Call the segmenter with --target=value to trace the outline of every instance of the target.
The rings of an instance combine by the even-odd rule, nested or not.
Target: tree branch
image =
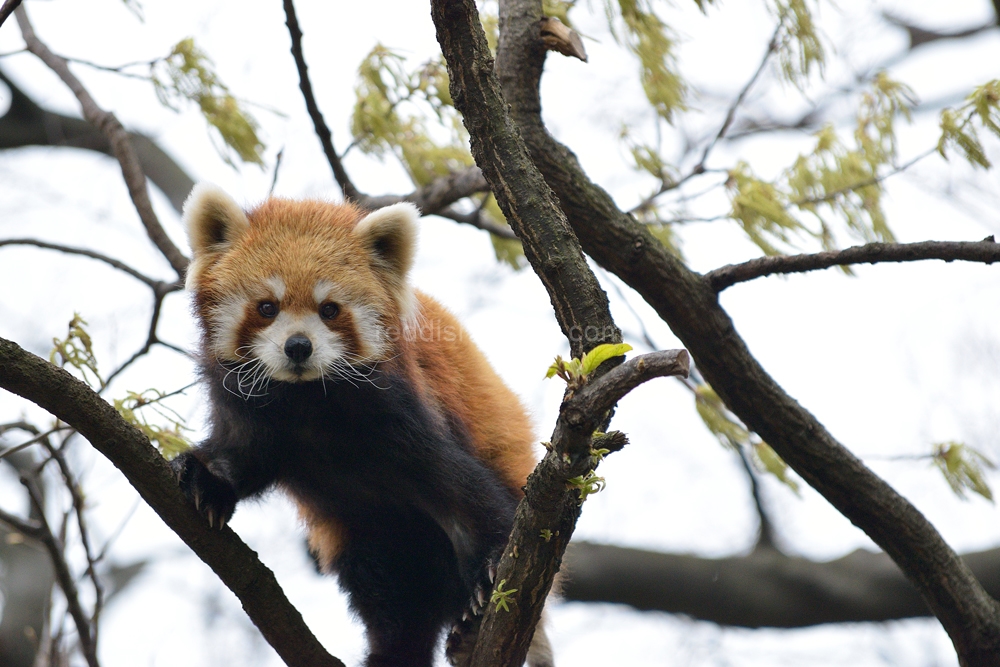
[[[292,0],[282,0],[286,18],[286,23],[291,39],[291,52],[295,61],[299,77],[300,86],[308,112],[313,122],[314,128],[338,184],[347,200],[357,200],[360,194],[349,177],[333,145],[331,133],[316,102],[308,74],[308,69],[302,48],[302,37]]]
[[[591,348],[604,342],[620,342],[621,335],[610,314],[607,298],[586,263],[578,243],[552,193],[532,163],[525,146],[507,112],[499,84],[493,74],[493,64],[475,5],[471,0],[432,0],[432,16],[448,67],[452,97],[470,134],[472,152],[511,227],[522,242],[526,257],[548,291],[558,322],[570,342],[572,356],[580,357]],[[593,336],[582,336],[585,331],[593,332]]]
[[[43,544],[51,559],[58,583],[66,599],[69,613],[75,623],[82,652],[89,667],[98,667],[96,638],[90,622],[83,610],[76,584],[65,557],[64,548],[61,541],[52,531],[45,517],[45,511],[40,495],[34,487],[34,481],[22,476],[21,480],[28,492],[31,502],[37,513],[39,529],[34,537]]]
[[[140,432],[122,420],[112,406],[70,374],[25,351],[14,343],[0,338],[0,386],[33,402],[75,428],[122,472],[140,495],[164,521],[219,577],[238,597],[248,615],[286,664],[292,667],[343,667],[343,663],[328,654],[305,624],[300,614],[288,601],[272,573],[231,529],[212,530],[182,494],[167,463]]]
[[[100,108],[82,84],[70,71],[66,61],[52,53],[36,36],[23,7],[19,7],[15,12],[27,48],[53,70],[73,92],[79,101],[85,119],[100,130],[110,143],[114,154],[121,166],[122,173],[134,205],[150,239],[174,269],[179,277],[183,277],[189,261],[170,239],[160,223],[153,209],[147,189],[146,178],[127,133],[114,115]]]
[[[487,603],[470,665],[474,667],[522,666],[547,596],[580,513],[585,493],[576,492],[600,460],[593,455],[591,443],[611,451],[618,451],[628,442],[622,433],[608,433],[600,445],[596,444],[595,431],[605,421],[607,412],[623,397],[638,385],[655,377],[686,376],[689,371],[689,356],[685,350],[673,350],[647,354],[628,360],[577,390],[569,392],[562,405],[547,453],[528,479],[524,498],[518,507],[511,536],[497,569],[496,577],[502,587],[516,594],[507,609]]]
[[[626,604],[640,610],[654,610],[683,615],[727,626],[797,628],[827,623],[861,623],[929,616],[933,614],[917,590],[885,553],[858,550],[831,562],[816,562],[770,550],[754,551],[744,556],[713,559],[573,541],[565,553],[567,575],[561,585],[565,600]],[[992,596],[1000,596],[1000,548],[961,557]]]
[[[978,242],[937,242],[933,241],[903,244],[885,243],[874,243],[848,248],[843,250],[799,255],[763,257],[739,264],[723,266],[704,275],[704,279],[714,291],[719,292],[735,284],[770,275],[806,272],[837,266],[844,266],[865,263],[872,264],[886,262],[906,262],[928,260],[942,260],[948,262],[957,260],[987,263],[1000,262],[1000,246],[992,236]]]
[[[638,291],[690,350],[702,374],[728,406],[748,427],[760,435],[795,471],[891,556],[924,596],[950,636],[963,666],[995,665],[1000,651],[1000,608],[925,517],[830,435],[818,420],[783,391],[752,356],[707,282],[671,255],[644,227],[618,209],[609,195],[586,176],[572,152],[548,135],[540,115],[539,83],[545,56],[535,27],[541,15],[541,0],[501,0],[497,71],[508,103],[536,164],[556,194],[587,254]]]
[[[0,239],[0,247],[11,245],[23,245],[54,250],[65,253],[84,256],[98,260],[130,275],[155,290],[159,289],[171,292],[183,289],[183,285],[179,282],[167,283],[149,277],[118,260],[88,249],[74,247],[40,241],[35,239],[24,238],[22,239]]]
[[[1,7],[0,5],[0,25],[1,27],[11,13],[20,5],[22,0],[6,0]]]

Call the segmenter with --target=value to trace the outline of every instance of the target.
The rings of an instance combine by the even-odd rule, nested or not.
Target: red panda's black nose
[[[286,356],[296,363],[301,363],[307,359],[312,353],[312,344],[308,337],[301,334],[295,334],[287,339],[284,348]]]

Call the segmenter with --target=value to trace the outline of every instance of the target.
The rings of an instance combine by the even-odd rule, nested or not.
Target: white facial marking
[[[264,281],[266,285],[270,288],[274,296],[279,302],[284,298],[286,291],[286,286],[283,280],[277,276],[272,276]]]
[[[254,338],[254,355],[261,360],[269,376],[276,380],[295,382],[321,379],[328,368],[345,354],[346,348],[339,334],[330,330],[323,322],[317,313],[296,314],[281,311],[270,325],[256,334]],[[302,335],[309,339],[312,346],[312,353],[300,364],[296,364],[285,353],[286,340],[295,335]]]
[[[232,360],[234,352],[238,358],[247,358],[251,355],[249,350],[236,350],[240,328],[244,319],[247,301],[244,297],[232,296],[225,299],[211,310],[208,315],[208,322],[213,343],[212,351],[217,357]]]

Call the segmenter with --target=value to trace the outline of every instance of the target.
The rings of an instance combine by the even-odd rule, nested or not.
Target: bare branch
[[[183,496],[166,461],[141,433],[122,419],[111,405],[70,374],[25,351],[12,342],[0,338],[0,386],[33,402],[75,428],[98,450],[114,463],[143,498],[239,598],[248,615],[286,664],[292,667],[343,667],[343,663],[328,654],[305,624],[300,614],[288,601],[273,575],[231,529],[213,530]]]
[[[167,293],[161,292],[155,292],[152,313],[146,341],[141,348],[137,351],[125,362],[116,369],[105,379],[103,387],[109,386],[112,380],[136,361],[140,358],[148,353],[154,345],[160,342],[156,333],[162,307],[162,302]]]
[[[331,132],[324,119],[316,101],[308,74],[308,69],[302,49],[302,37],[292,0],[282,0],[286,17],[286,23],[291,39],[291,51],[295,61],[299,76],[300,87],[311,119],[335,178],[343,193],[345,199],[357,200],[360,194],[348,175],[333,145]]]
[[[458,222],[471,225],[477,228],[488,232],[500,238],[516,240],[518,236],[508,227],[504,227],[497,225],[490,221],[483,215],[482,211],[478,209],[469,213],[463,213],[456,211],[452,206],[438,211],[434,214]]]
[[[22,0],[6,0],[1,7],[0,5],[0,25],[1,27],[11,13],[20,5]]]
[[[1000,261],[1000,246],[991,236],[979,242],[937,242],[933,241],[903,244],[883,243],[873,243],[837,251],[795,255],[763,257],[739,264],[723,266],[704,275],[704,279],[714,291],[719,292],[735,284],[770,275],[806,272],[837,266],[844,266],[864,263],[905,262],[931,260],[979,262],[989,264]]]
[[[359,203],[369,209],[375,209],[405,201],[412,203],[425,215],[435,214],[456,201],[478,193],[489,192],[490,187],[478,166],[471,166],[439,178],[407,195],[385,195],[379,196],[359,195]]]
[[[40,241],[35,239],[23,238],[19,239],[0,239],[0,247],[11,245],[25,245],[54,250],[65,253],[84,256],[98,260],[130,275],[153,289],[164,289],[171,292],[183,289],[183,285],[179,282],[165,283],[147,276],[120,261],[97,252],[87,249],[68,246]]]
[[[68,611],[76,626],[81,649],[89,667],[99,667],[96,651],[96,643],[90,622],[83,610],[75,580],[66,561],[62,541],[51,530],[45,517],[45,512],[41,497],[32,480],[22,476],[21,481],[27,490],[32,503],[38,515],[39,531],[34,535],[45,547],[52,561],[57,580],[67,602]]]
[[[66,61],[56,55],[36,37],[23,6],[15,11],[26,47],[59,76],[73,92],[79,101],[85,119],[100,130],[111,144],[114,154],[121,166],[122,173],[134,205],[150,239],[171,265],[179,277],[183,277],[189,261],[170,239],[160,223],[154,211],[149,197],[145,175],[127,133],[114,115],[100,108],[82,84],[71,72]]]

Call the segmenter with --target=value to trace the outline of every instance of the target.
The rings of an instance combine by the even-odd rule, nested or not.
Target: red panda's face
[[[372,364],[393,357],[396,336],[412,315],[414,299],[406,278],[414,253],[416,209],[410,204],[393,205],[367,215],[353,206],[313,201],[298,202],[272,199],[245,214],[228,196],[213,187],[197,186],[184,208],[194,256],[186,282],[193,292],[209,355],[237,369],[239,386],[246,394],[261,390],[269,380],[294,382],[362,376]]]

